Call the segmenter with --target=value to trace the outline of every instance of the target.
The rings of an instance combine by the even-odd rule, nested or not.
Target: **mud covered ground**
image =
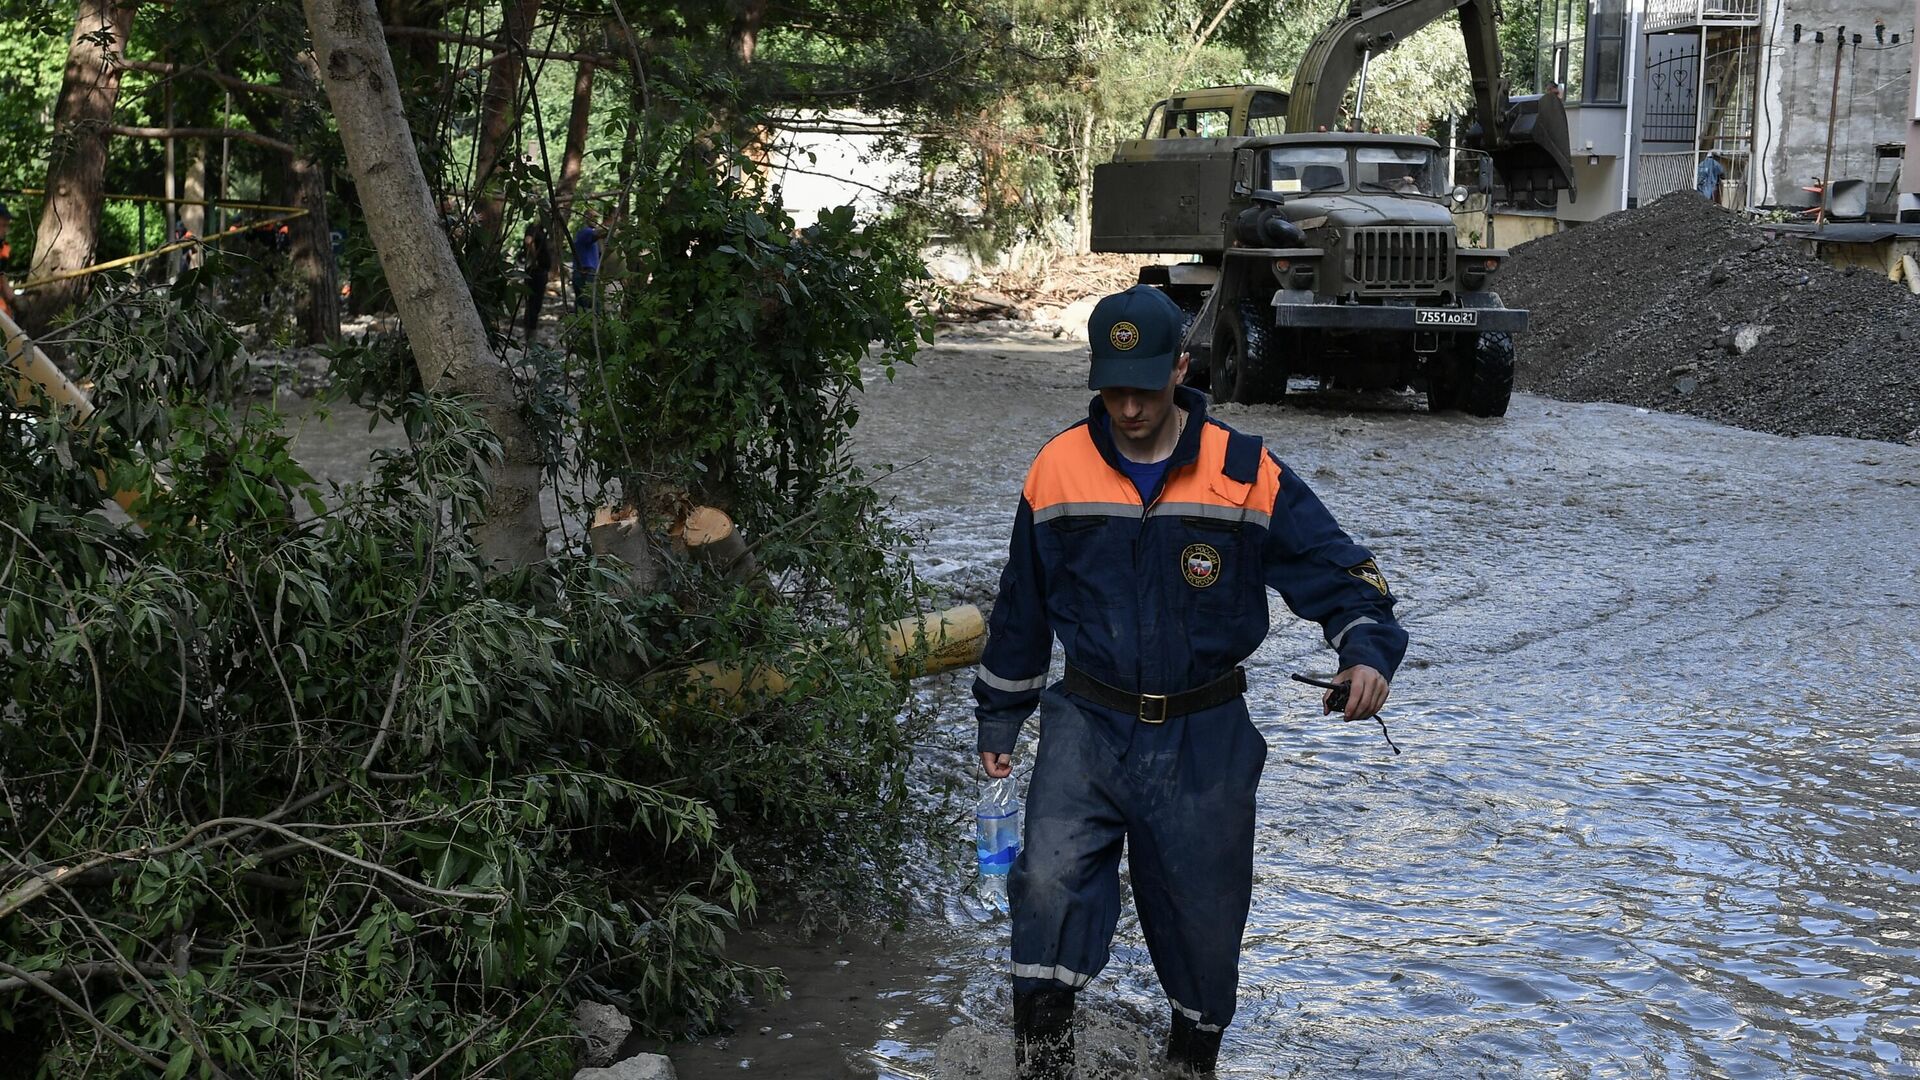
[[[1690,192],[1678,192],[1651,204],[1519,246],[1496,284],[1507,304],[1532,310],[1532,332],[1520,339],[1518,383],[1524,389],[1573,401],[1610,401],[1680,412],[1781,435],[1824,434],[1920,443],[1920,297],[1868,270],[1837,270]]]
[[[1406,398],[1327,402],[1322,409],[1227,406],[1228,422],[1261,435],[1380,557],[1413,638],[1387,714],[1404,755],[1392,757],[1373,727],[1324,720],[1284,674],[1332,667],[1318,636],[1273,602],[1275,634],[1249,661],[1253,712],[1272,749],[1259,792],[1261,827],[1239,1002],[1221,1066],[1223,1077],[1920,1077],[1920,871],[1920,726],[1912,702],[1920,689],[1919,448],[1842,439],[1786,438],[1613,404],[1566,404],[1522,393],[1503,422],[1424,415]],[[1006,927],[966,902],[964,871],[927,860],[909,925],[810,944],[748,936],[747,953],[795,972],[795,997],[746,1009],[732,1035],[674,1048],[682,1080],[728,1077],[1005,1079],[1009,1074]],[[891,384],[876,379],[862,408],[861,454],[868,463],[916,463],[885,483],[897,515],[923,533],[915,562],[950,598],[990,602],[1021,477],[1035,448],[1084,412],[1084,350],[1043,335],[952,335]],[[1135,922],[1126,917],[1110,964],[1084,995],[1083,1077],[1150,1077],[1166,1011]],[[948,675],[919,684],[920,704],[944,718],[937,744],[924,747],[927,789],[967,771],[972,738],[967,678]],[[962,820],[950,854],[969,850]]]

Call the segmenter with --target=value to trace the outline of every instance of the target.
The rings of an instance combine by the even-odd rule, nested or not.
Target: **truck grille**
[[[1452,230],[1445,227],[1372,227],[1355,229],[1353,233],[1353,277],[1363,294],[1413,293],[1433,293],[1442,291],[1450,284],[1453,274]]]

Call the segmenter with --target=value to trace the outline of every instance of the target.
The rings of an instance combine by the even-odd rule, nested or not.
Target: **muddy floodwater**
[[[1413,640],[1386,714],[1403,753],[1394,757],[1374,727],[1323,718],[1289,671],[1330,672],[1332,654],[1273,597],[1275,634],[1249,661],[1252,713],[1272,748],[1259,792],[1260,827],[1237,1019],[1225,1038],[1223,1077],[1839,1077],[1920,1075],[1920,545],[1920,448],[1827,438],[1785,439],[1637,409],[1519,396],[1505,421],[1428,416],[1393,398],[1310,409],[1224,406],[1226,421],[1263,437],[1380,559]],[[907,926],[803,945],[750,935],[749,956],[790,969],[793,997],[744,1009],[731,1036],[673,1048],[683,1080],[739,1076],[956,1078],[1009,1076],[1006,921],[983,918],[961,893],[965,877],[929,866]],[[990,603],[1024,469],[1043,440],[1084,414],[1084,347],[1038,335],[951,337],[890,384],[874,378],[859,431],[865,460],[911,466],[885,483],[898,517],[923,534],[915,558],[923,574],[954,599]],[[1149,1076],[1166,1011],[1136,923],[1125,917],[1110,965],[1083,995],[1082,1075]],[[918,687],[944,722],[927,755],[965,765],[973,746],[968,678],[948,675]],[[1016,768],[1031,764],[1031,724]]]

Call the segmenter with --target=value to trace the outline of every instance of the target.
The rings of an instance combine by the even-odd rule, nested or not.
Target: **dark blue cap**
[[[10,220],[12,216],[11,212],[3,202],[0,202],[0,218],[5,218]]]
[[[1163,389],[1170,381],[1180,350],[1180,334],[1184,316],[1179,307],[1160,290],[1153,286],[1137,285],[1123,292],[1109,295],[1099,301],[1089,319],[1088,330],[1092,356],[1088,387],[1093,390],[1122,387],[1149,390]]]

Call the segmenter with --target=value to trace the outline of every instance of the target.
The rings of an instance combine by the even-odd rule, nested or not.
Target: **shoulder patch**
[[[1384,596],[1390,594],[1388,583],[1375,561],[1370,558],[1357,565],[1347,568],[1347,572],[1352,576],[1372,586]]]

